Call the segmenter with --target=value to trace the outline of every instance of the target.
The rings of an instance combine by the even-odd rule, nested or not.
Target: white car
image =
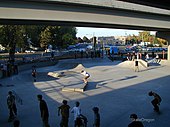
[[[33,50],[25,50],[26,53],[35,53],[35,51]]]

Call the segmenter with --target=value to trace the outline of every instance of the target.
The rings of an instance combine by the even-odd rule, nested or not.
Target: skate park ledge
[[[62,91],[73,92],[84,92],[86,88],[87,84],[83,84],[85,83],[82,84],[75,87],[64,87],[63,86]]]

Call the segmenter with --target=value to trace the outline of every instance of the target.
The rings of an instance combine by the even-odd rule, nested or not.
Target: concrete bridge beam
[[[170,60],[170,31],[157,31],[156,33],[156,37],[158,37],[164,39],[168,41],[168,50],[167,59]]]

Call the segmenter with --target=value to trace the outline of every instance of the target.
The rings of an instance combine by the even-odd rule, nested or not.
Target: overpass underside
[[[139,12],[131,10],[125,10],[121,9],[97,6],[89,5],[75,4],[71,3],[53,2],[47,2],[15,1],[0,1],[0,24],[50,24],[54,25],[59,24],[63,25],[82,26],[88,26],[99,27],[129,29],[143,30],[166,31],[170,31],[170,17],[169,15],[149,13],[143,12]]]

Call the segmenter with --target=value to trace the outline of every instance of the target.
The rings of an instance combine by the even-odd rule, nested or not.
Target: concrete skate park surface
[[[60,106],[63,99],[66,99],[71,108],[73,107],[76,101],[80,101],[80,106],[82,110],[82,114],[88,118],[88,127],[92,127],[93,123],[93,115],[92,108],[97,105],[100,109],[101,121],[101,127],[127,127],[130,122],[129,115],[132,113],[136,113],[141,120],[142,120],[145,127],[169,127],[170,109],[169,105],[170,99],[169,95],[170,87],[169,83],[170,81],[170,67],[166,65],[154,66],[150,66],[146,69],[139,72],[135,72],[132,68],[126,67],[128,68],[122,67],[120,60],[112,62],[106,58],[102,59],[83,59],[65,60],[60,61],[57,65],[53,66],[45,67],[37,69],[37,82],[33,82],[31,75],[31,70],[21,72],[17,75],[7,78],[0,80],[0,84],[3,84],[0,87],[0,127],[12,127],[12,123],[7,123],[8,115],[8,111],[6,101],[6,97],[9,90],[14,90],[23,100],[23,106],[17,103],[18,111],[18,118],[21,123],[21,127],[42,127],[42,125],[39,108],[39,103],[36,96],[38,94],[42,94],[44,99],[47,103],[49,110],[50,115],[49,120],[51,127],[59,127],[60,120],[60,116],[57,115],[57,107]],[[88,86],[84,92],[61,91],[62,88],[66,86],[72,86],[78,84],[82,84],[82,76],[79,72],[82,68],[76,69],[77,65],[79,68],[80,64],[91,75]],[[157,92],[162,98],[162,102],[160,106],[160,115],[153,111],[153,108],[150,102],[153,98],[146,94],[151,90]],[[48,76],[48,72],[63,72],[66,74],[58,78],[52,76]],[[70,113],[69,123],[69,127],[73,127],[73,115],[74,114]]]

